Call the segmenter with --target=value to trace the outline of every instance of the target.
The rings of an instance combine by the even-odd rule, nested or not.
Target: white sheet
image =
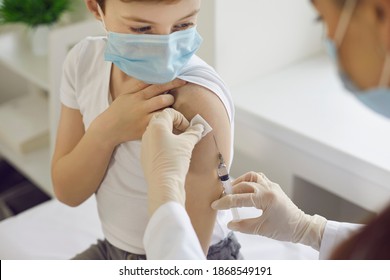
[[[99,237],[103,236],[97,214],[95,199],[91,198],[79,207],[73,208],[67,206],[55,200],[48,201],[18,215],[5,220],[0,223],[0,259],[37,259],[41,260],[58,259],[68,259],[87,248]]]
[[[35,207],[16,216],[12,217],[0,222],[0,259],[4,260],[21,259],[30,260],[68,259],[87,248],[99,238],[103,237],[97,213],[95,199],[91,198],[79,207],[75,208],[71,208],[62,204],[56,200],[52,200]],[[282,242],[275,241],[264,237],[254,236],[237,233],[237,236],[242,246],[242,252],[246,260],[247,259],[318,259],[318,253],[312,249],[305,246]],[[253,216],[258,213],[248,209],[240,209],[240,214]]]

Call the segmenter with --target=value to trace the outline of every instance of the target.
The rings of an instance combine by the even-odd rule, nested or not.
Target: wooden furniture
[[[8,32],[0,35],[0,60],[9,70],[14,72],[27,80],[30,85],[30,90],[27,94],[38,94],[47,97],[47,117],[49,120],[49,127],[50,137],[49,144],[42,148],[24,154],[16,152],[4,143],[0,141],[0,156],[7,160],[29,179],[48,194],[53,195],[52,186],[50,176],[50,159],[53,150],[60,107],[59,94],[60,83],[62,71],[62,64],[69,49],[84,37],[102,34],[103,30],[96,20],[89,19],[61,27],[55,28],[49,33],[49,51],[47,56],[37,56],[33,55],[25,39],[17,32]]]

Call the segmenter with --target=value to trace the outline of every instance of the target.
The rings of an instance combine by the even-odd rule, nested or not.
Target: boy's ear
[[[90,12],[94,15],[96,19],[101,20],[102,20],[100,15],[98,11],[98,5],[96,0],[84,0],[86,6]]]

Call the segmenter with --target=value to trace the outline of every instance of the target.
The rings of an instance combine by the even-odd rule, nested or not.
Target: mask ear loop
[[[345,36],[348,27],[357,4],[357,0],[346,0],[336,29],[334,41],[335,41],[337,48],[339,48]]]
[[[107,30],[104,18],[104,14],[99,4],[97,4],[97,9],[99,14],[101,18],[101,20],[103,27],[106,32],[107,34],[108,32],[108,30]]]

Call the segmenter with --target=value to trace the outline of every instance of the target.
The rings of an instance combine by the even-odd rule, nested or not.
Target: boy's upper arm
[[[231,130],[229,117],[222,102],[215,94],[200,86],[192,84],[188,84],[180,89],[175,94],[175,103],[173,107],[185,115],[188,120],[191,120],[196,114],[200,114],[210,125],[214,130],[205,136],[195,147],[192,156],[190,169],[186,179],[186,208],[204,251],[207,253],[216,218],[216,211],[212,210],[210,206],[212,202],[220,197],[223,190],[217,174],[218,160],[218,153],[215,141],[216,140],[219,150],[223,156],[227,165],[230,165],[231,137]]]

